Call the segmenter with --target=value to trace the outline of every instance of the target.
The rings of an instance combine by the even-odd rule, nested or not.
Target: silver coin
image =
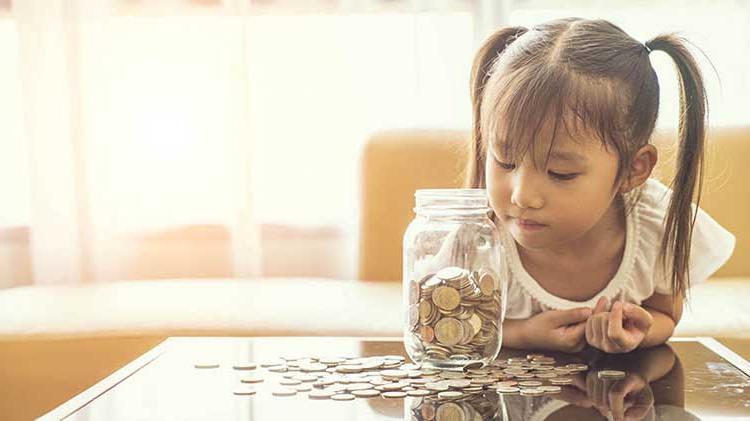
[[[383,398],[403,398],[407,396],[407,392],[393,391],[390,391],[382,393]]]
[[[380,392],[376,390],[372,389],[367,389],[363,390],[356,390],[351,392],[354,396],[359,397],[367,398],[379,396]]]
[[[238,388],[233,391],[234,394],[240,396],[247,396],[254,395],[258,392],[255,389],[251,388]]]
[[[441,399],[449,399],[460,398],[464,396],[464,393],[457,391],[446,391],[442,392],[438,392],[438,397]]]
[[[603,379],[605,378],[610,379],[616,379],[623,378],[627,375],[624,371],[614,370],[603,370],[596,373],[598,374],[598,378]]]
[[[297,394],[297,391],[294,389],[286,387],[279,387],[272,390],[272,394],[275,396],[293,396]]]
[[[209,361],[203,361],[199,362],[196,362],[194,365],[195,368],[202,369],[212,369],[217,368],[221,365],[217,362]]]
[[[357,397],[355,395],[349,394],[343,393],[345,394],[336,394],[332,396],[331,397],[332,400],[341,401],[346,401],[353,400]]]

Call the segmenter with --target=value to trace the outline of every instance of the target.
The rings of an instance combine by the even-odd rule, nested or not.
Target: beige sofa
[[[152,281],[133,281],[65,287],[24,287],[0,290],[0,384],[13,386],[0,395],[0,419],[24,419],[44,413],[102,378],[169,335],[212,335],[265,336],[292,335],[401,336],[401,241],[404,230],[412,218],[413,194],[416,188],[461,186],[467,132],[463,131],[434,131],[410,130],[381,133],[368,140],[362,158],[362,209],[359,278],[348,281],[304,278],[239,280],[235,279],[183,279]],[[750,167],[743,162],[750,153],[750,128],[734,128],[709,131],[708,176],[702,206],[738,237],[737,248],[731,260],[710,281],[694,289],[691,304],[678,328],[677,335],[706,335],[730,338],[750,338],[750,315],[746,303],[750,295],[750,190],[744,182],[750,178]]]

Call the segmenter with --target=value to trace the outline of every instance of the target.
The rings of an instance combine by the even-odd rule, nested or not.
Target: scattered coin
[[[251,388],[237,388],[232,392],[236,395],[247,396],[254,395],[258,392],[255,389]]]
[[[356,396],[352,394],[348,394],[344,393],[345,394],[337,394],[333,395],[330,399],[338,401],[346,401],[353,400],[357,397]]]
[[[539,389],[546,393],[556,393],[561,392],[562,388],[559,386],[543,386],[539,387]]]
[[[613,370],[602,370],[597,373],[598,374],[598,378],[603,379],[603,378],[614,379],[624,378],[627,374],[623,371]]]
[[[372,389],[366,389],[364,390],[356,390],[351,392],[354,396],[366,398],[379,396],[380,392],[376,390]]]
[[[407,396],[407,392],[395,391],[388,391],[381,394],[385,398],[403,398]]]
[[[518,383],[518,386],[525,387],[538,387],[542,385],[544,383],[537,381],[523,381]]]
[[[272,394],[275,396],[293,396],[297,394],[297,391],[294,389],[286,387],[279,387],[272,390]]]
[[[409,391],[407,393],[408,396],[417,397],[422,397],[427,396],[432,394],[433,393],[428,390],[420,389],[417,389]]]
[[[334,393],[329,391],[323,390],[319,390],[315,389],[317,390],[313,390],[308,393],[308,398],[311,399],[319,399],[317,400],[328,399],[335,394]]]
[[[308,392],[312,390],[312,386],[309,385],[311,384],[307,384],[303,383],[292,387],[298,392]]]
[[[221,365],[219,363],[211,361],[205,361],[201,362],[196,362],[194,365],[195,368],[202,369],[210,369],[217,368]]]
[[[441,399],[447,399],[460,398],[464,396],[464,393],[456,391],[446,391],[442,392],[439,392],[437,396]]]
[[[520,395],[535,396],[540,395],[544,393],[543,391],[538,388],[524,388],[520,389]]]
[[[253,370],[257,368],[257,364],[255,363],[249,362],[246,362],[242,363],[237,363],[233,365],[233,369],[238,370]]]
[[[264,378],[256,375],[257,376],[251,376],[243,378],[240,381],[243,383],[260,383],[264,381]]]

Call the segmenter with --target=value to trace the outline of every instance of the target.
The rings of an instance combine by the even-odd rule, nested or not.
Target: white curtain
[[[746,124],[745,99],[750,92],[744,69],[750,65],[750,14],[746,5],[730,1],[673,3],[583,2],[468,0],[315,0],[311,1],[193,0],[20,0],[0,3],[0,221],[0,288],[32,284],[66,284],[135,279],[286,276],[356,277],[359,153],[367,137],[378,130],[405,127],[468,128],[471,121],[468,82],[471,60],[481,40],[502,25],[530,25],[561,16],[601,17],[612,20],[641,41],[665,31],[681,31],[708,53],[722,80],[721,88],[706,62],[713,124]],[[677,120],[676,81],[670,60],[657,53],[651,57],[663,87],[659,126],[674,126]]]

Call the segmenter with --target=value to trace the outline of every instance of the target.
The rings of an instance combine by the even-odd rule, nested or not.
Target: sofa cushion
[[[65,287],[22,287],[0,291],[0,340],[13,340],[108,336],[165,336],[190,335],[273,336],[402,336],[401,286],[400,282],[370,282],[300,278],[296,279],[269,278],[253,280],[210,279],[194,280],[136,281]],[[750,313],[747,302],[750,297],[750,279],[726,279],[696,285],[675,334],[679,336],[704,336],[750,338]]]
[[[0,340],[41,337],[69,337],[114,335],[134,336],[216,335],[257,336],[286,336],[291,335],[314,336],[382,336],[400,334],[401,291],[398,283],[377,283],[309,278],[291,279],[270,278],[249,280],[215,279],[153,281],[127,281],[103,284],[53,287],[41,286],[14,288],[0,291]]]

